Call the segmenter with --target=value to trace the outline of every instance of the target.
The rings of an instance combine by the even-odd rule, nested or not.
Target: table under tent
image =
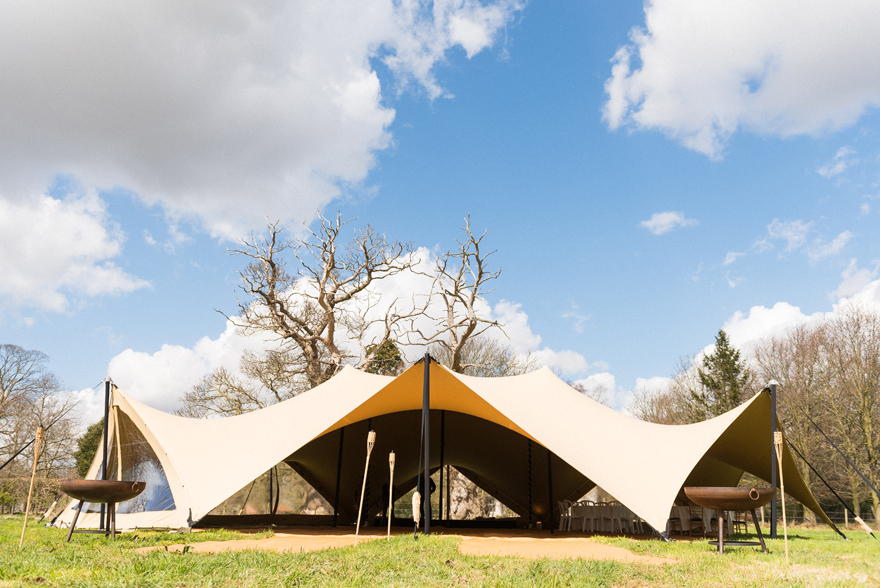
[[[377,432],[365,488],[364,520],[372,520],[387,507],[390,451],[396,455],[393,489],[395,500],[413,489],[423,466],[422,421],[425,360],[396,377],[369,374],[350,367],[316,388],[265,409],[227,418],[191,419],[168,414],[141,403],[116,387],[110,396],[107,479],[146,480],[147,489],[135,499],[117,506],[118,529],[237,525],[241,523],[291,525],[350,525],[356,520],[364,475],[367,432]],[[685,486],[736,486],[745,471],[765,480],[771,480],[771,401],[767,390],[727,413],[701,423],[673,426],[644,422],[619,413],[577,392],[546,368],[514,377],[480,378],[459,375],[429,360],[429,468],[432,473],[450,465],[516,514],[515,525],[541,524],[552,529],[559,523],[559,502],[578,499],[598,485],[657,531],[664,532],[671,508]],[[832,525],[802,479],[786,443],[782,457],[786,492]],[[277,506],[293,478],[312,492],[298,505],[311,514],[286,514]],[[447,525],[446,481],[440,479],[432,522]],[[99,527],[98,505],[86,505],[77,525]],[[245,507],[255,491],[267,508],[254,515]],[[76,504],[69,504],[54,524],[69,527]],[[101,476],[102,453],[100,449],[86,478],[95,479]]]

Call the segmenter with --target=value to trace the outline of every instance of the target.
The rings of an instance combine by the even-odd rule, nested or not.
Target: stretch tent
[[[735,486],[745,471],[768,481],[771,477],[770,393],[765,391],[723,415],[701,423],[678,426],[661,425],[633,419],[596,402],[570,387],[546,368],[517,377],[479,378],[456,374],[430,361],[431,470],[451,464],[521,516],[553,524],[558,500],[579,498],[598,484],[657,530],[664,530],[671,506],[685,486]],[[239,416],[203,420],[178,417],[146,406],[116,388],[112,394],[109,433],[108,479],[147,480],[147,488],[141,496],[117,506],[117,526],[121,529],[152,527],[190,527],[199,524],[214,508],[281,461],[291,466],[335,508],[341,522],[351,522],[357,514],[368,430],[377,431],[368,485],[366,512],[371,515],[382,510],[382,485],[388,483],[387,453],[396,451],[395,498],[413,488],[420,468],[419,452],[424,366],[423,361],[397,377],[368,374],[349,367],[314,389],[273,406]],[[786,491],[833,527],[801,477],[786,443],[782,454]],[[81,514],[78,525],[98,526],[94,505]],[[70,525],[76,502],[70,503],[55,524]],[[100,450],[86,478],[100,476]]]

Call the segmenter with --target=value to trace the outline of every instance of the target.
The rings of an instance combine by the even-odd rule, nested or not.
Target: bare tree
[[[607,406],[612,399],[613,391],[603,384],[598,384],[591,386],[587,386],[582,383],[576,382],[569,385],[574,389],[599,403]]]
[[[292,397],[308,389],[308,383],[305,379],[303,366],[296,350],[289,347],[281,350],[270,350],[258,353],[247,349],[243,354],[239,365],[241,376],[237,376],[222,366],[205,376],[189,391],[180,398],[183,405],[174,414],[191,418],[208,418],[218,416],[234,416],[269,406]]]
[[[462,230],[466,236],[461,240],[457,240],[458,248],[448,252],[439,259],[435,271],[436,294],[440,299],[442,316],[433,317],[437,329],[431,334],[426,335],[422,330],[414,330],[424,343],[434,346],[435,352],[448,358],[448,366],[453,372],[464,373],[470,368],[481,369],[480,363],[468,363],[466,346],[469,340],[474,339],[492,328],[500,328],[499,322],[482,317],[478,306],[484,303],[484,296],[493,290],[486,285],[499,277],[501,270],[492,271],[487,268],[487,261],[496,251],[484,252],[481,247],[485,232],[477,238],[471,229],[469,215]]]
[[[777,399],[777,415],[789,441],[793,442],[808,463],[814,466],[825,466],[829,464],[828,448],[809,419],[822,420],[822,397],[826,395],[821,343],[824,335],[824,327],[820,325],[815,326],[801,325],[791,329],[784,334],[763,340],[754,348],[754,361],[757,367],[759,380],[765,383],[775,379],[780,384]],[[816,497],[831,497],[824,486],[814,476],[809,466],[798,459],[800,473]],[[815,515],[810,513],[806,516],[815,524]],[[828,473],[830,468],[823,467]]]
[[[635,417],[645,421],[663,424],[676,425],[685,424],[702,420],[693,410],[690,404],[691,391],[699,389],[701,385],[698,372],[693,358],[687,357],[679,359],[673,379],[665,389],[657,390],[642,388],[637,388],[634,392],[633,400],[627,405],[626,410]]]
[[[338,242],[342,228],[350,221],[343,221],[339,215],[332,221],[319,214],[320,228],[309,232],[311,239],[283,240],[277,223],[268,225],[268,237],[261,239],[242,240],[243,247],[231,253],[251,258],[250,262],[241,274],[242,289],[249,299],[239,303],[239,315],[230,319],[247,333],[270,331],[283,342],[295,346],[309,389],[331,378],[351,356],[340,343],[340,328],[356,339],[365,335],[370,325],[354,308],[354,301],[368,299],[368,288],[375,282],[411,268],[414,264],[411,246],[389,241],[369,226],[357,231],[347,247],[341,249]],[[400,313],[392,302],[383,320],[384,333],[375,340],[363,342],[362,347],[373,344],[377,350],[390,338],[396,324],[411,316],[414,312]],[[298,264],[295,275],[287,272],[287,261],[282,254],[289,249]],[[367,366],[373,358],[367,354],[362,363]]]
[[[824,395],[823,413],[831,425],[834,436],[841,447],[875,487],[880,487],[880,390],[880,315],[859,306],[851,305],[840,308],[836,318],[827,324],[822,341],[825,368],[823,372],[826,388],[832,393]],[[849,473],[854,496],[854,505],[858,514],[858,488],[861,484]],[[875,518],[880,517],[880,496],[870,491]]]
[[[459,373],[477,377],[496,377],[520,375],[537,369],[537,361],[529,354],[522,356],[514,353],[510,346],[496,339],[485,336],[483,337],[470,337],[465,340],[459,351]],[[436,343],[429,348],[429,352],[438,362],[454,371],[453,367],[455,359],[453,348],[447,345]]]
[[[58,388],[55,378],[46,368],[48,357],[40,351],[26,350],[16,345],[4,344],[0,346],[0,427],[3,427],[3,422],[21,409],[22,403],[27,403],[44,390]]]
[[[251,260],[240,274],[245,298],[239,302],[238,315],[227,318],[245,334],[268,333],[277,340],[277,350],[242,357],[240,377],[223,368],[216,370],[181,398],[184,405],[177,413],[195,417],[238,414],[277,402],[314,387],[332,377],[346,363],[374,372],[388,371],[388,351],[398,345],[426,345],[454,371],[483,375],[510,375],[535,369],[530,356],[518,357],[505,345],[479,336],[499,324],[482,316],[487,284],[501,273],[486,268],[486,260],[494,253],[481,250],[482,237],[473,235],[468,217],[458,248],[440,257],[432,275],[416,271],[417,260],[410,245],[389,241],[368,226],[354,233],[352,241],[344,248],[338,245],[345,222],[338,215],[333,221],[319,215],[320,226],[305,239],[286,240],[278,224],[269,224],[266,237],[241,241],[242,247],[231,252]],[[429,292],[412,294],[408,299],[382,299],[376,282],[408,270],[434,280]],[[429,306],[440,301],[437,315],[429,313]],[[424,327],[425,316],[434,328]],[[400,358],[393,370],[404,367]]]
[[[41,453],[39,474],[45,477],[67,469],[73,464],[72,456],[75,449],[76,416],[72,410],[72,398],[59,392],[60,386],[55,376],[47,368],[48,358],[43,352],[27,350],[15,345],[5,344],[0,346],[0,463],[5,462],[30,442],[34,437],[36,429],[41,426],[47,429]],[[11,464],[2,475],[17,475],[29,469],[24,464],[34,457],[30,454],[27,459]]]

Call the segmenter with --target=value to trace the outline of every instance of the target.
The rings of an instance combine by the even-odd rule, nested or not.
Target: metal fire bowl
[[[91,503],[117,503],[126,501],[138,495],[145,489],[146,482],[99,480],[61,480],[61,490],[73,498]]]
[[[776,495],[776,489],[769,487],[757,488],[735,487],[685,487],[684,491],[687,497],[695,503],[706,508],[718,510],[752,510],[763,506],[770,502]]]

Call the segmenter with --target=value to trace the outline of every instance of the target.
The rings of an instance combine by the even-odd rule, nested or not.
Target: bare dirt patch
[[[660,565],[675,563],[673,559],[637,555],[625,549],[596,542],[587,537],[563,537],[550,535],[547,531],[513,531],[502,534],[484,530],[453,530],[440,528],[436,531],[445,535],[461,536],[459,552],[466,555],[493,555],[532,558],[611,560],[621,562]],[[262,549],[280,552],[307,552],[355,545],[355,537],[353,532],[317,528],[312,530],[276,531],[274,536],[268,538],[221,541],[197,542],[184,545],[157,546],[138,549],[139,552],[162,550],[181,552],[214,553],[224,551],[238,551],[252,549]],[[383,539],[384,535],[372,528],[359,536],[359,542]]]

